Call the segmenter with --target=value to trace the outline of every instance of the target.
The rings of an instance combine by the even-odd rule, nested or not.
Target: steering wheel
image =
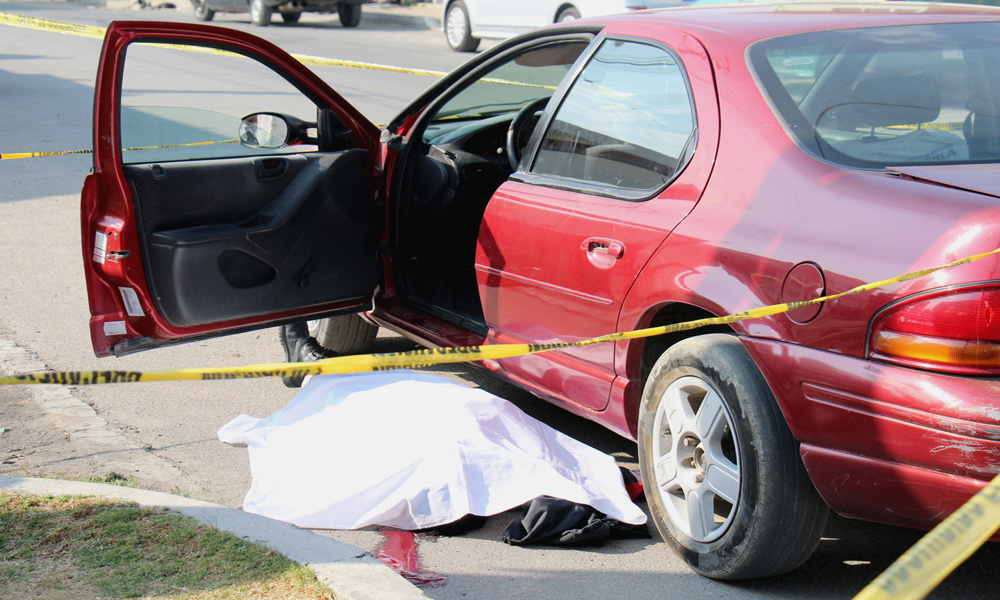
[[[522,150],[519,143],[521,137],[522,130],[531,118],[535,118],[535,113],[541,110],[549,102],[549,97],[543,97],[530,102],[520,109],[508,127],[506,139],[506,153],[510,164],[513,170],[516,171],[521,158]],[[538,122],[532,123],[532,127]]]

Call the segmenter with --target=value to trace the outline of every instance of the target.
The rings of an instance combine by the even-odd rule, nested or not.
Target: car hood
[[[993,164],[968,164],[960,165],[918,166],[888,167],[889,171],[899,173],[916,179],[983,194],[1000,198],[1000,166]]]

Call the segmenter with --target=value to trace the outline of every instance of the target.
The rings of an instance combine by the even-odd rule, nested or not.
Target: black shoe
[[[283,348],[286,362],[310,362],[337,356],[334,352],[322,347],[314,337],[309,336],[307,322],[299,322],[279,327],[279,338]],[[282,380],[285,386],[291,388],[297,388],[302,386],[305,374],[292,376],[283,376]]]

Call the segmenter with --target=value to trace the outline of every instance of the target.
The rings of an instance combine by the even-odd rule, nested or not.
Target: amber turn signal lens
[[[870,356],[912,366],[965,374],[996,375],[1000,370],[1000,289],[995,285],[971,289],[951,290],[927,294],[894,307],[884,313],[876,320],[871,339]]]
[[[926,337],[882,331],[875,336],[873,348],[875,353],[917,361],[977,367],[1000,367],[1000,344],[996,343]]]

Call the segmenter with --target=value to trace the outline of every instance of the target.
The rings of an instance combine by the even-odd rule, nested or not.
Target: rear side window
[[[1000,59],[1000,23],[951,23],[819,32],[765,40],[751,48],[750,59],[764,92],[798,144],[826,160],[847,166],[874,168],[912,164],[926,165],[977,162],[996,162],[1000,157],[1000,74],[995,67]]]
[[[588,62],[559,107],[541,142],[530,172],[537,175],[550,176],[623,191],[625,197],[645,196],[663,187],[681,171],[693,146],[695,119],[691,96],[681,65],[674,55],[665,48],[640,42],[606,39]]]

